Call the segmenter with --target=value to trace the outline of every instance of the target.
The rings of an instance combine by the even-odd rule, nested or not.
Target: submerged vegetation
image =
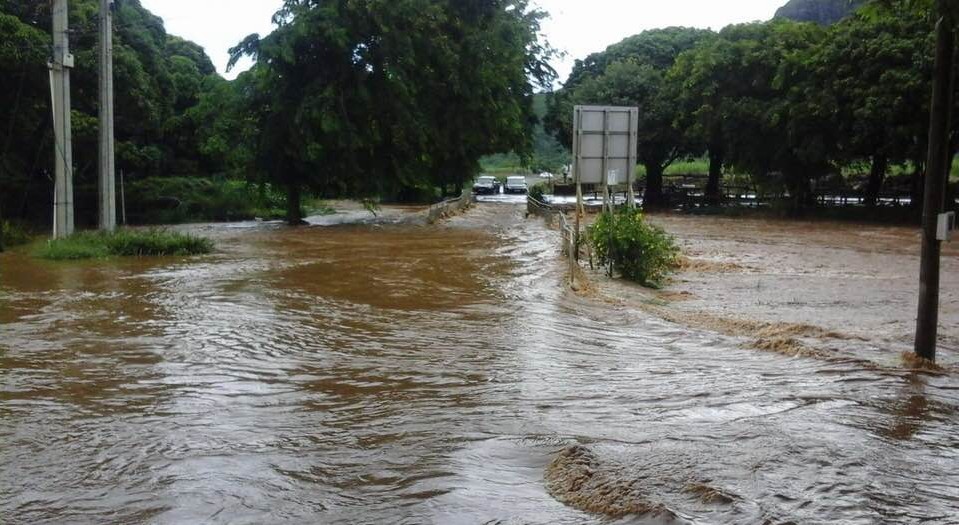
[[[623,278],[654,288],[662,286],[678,262],[679,250],[672,237],[659,228],[648,223],[639,209],[624,208],[619,211],[602,213],[588,230],[588,239],[600,264],[604,266],[609,265],[610,273],[618,272]]]
[[[75,260],[116,256],[184,256],[206,254],[212,252],[214,244],[211,240],[193,235],[156,229],[148,230],[138,230],[122,229],[112,233],[96,232],[81,232],[62,239],[51,240],[38,247],[34,253],[36,257],[51,260]]]

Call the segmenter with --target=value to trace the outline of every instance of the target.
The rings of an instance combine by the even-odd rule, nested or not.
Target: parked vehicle
[[[494,194],[499,193],[499,185],[495,177],[489,176],[482,176],[477,178],[473,186],[473,192],[477,194]]]
[[[508,177],[505,186],[505,193],[518,193],[522,194],[527,193],[528,189],[525,177],[521,176],[511,176],[513,177]]]

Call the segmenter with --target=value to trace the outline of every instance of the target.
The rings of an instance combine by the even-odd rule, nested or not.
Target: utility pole
[[[939,20],[936,27],[937,40],[926,177],[924,199],[919,302],[915,345],[915,354],[922,358],[935,362],[938,322],[941,242],[937,237],[938,219],[945,207],[945,190],[951,164],[950,159],[951,153],[949,142],[955,74],[954,67],[956,36],[954,22],[944,0],[939,0],[938,5]]]
[[[53,52],[52,61],[48,64],[51,80],[51,94],[55,140],[55,181],[53,238],[63,238],[74,232],[74,211],[73,188],[71,109],[70,86],[70,69],[74,64],[74,59],[69,50],[68,23],[68,0],[53,0],[52,22],[53,44]]]
[[[99,53],[100,63],[99,86],[100,95],[99,114],[100,142],[99,161],[99,229],[105,231],[115,231],[117,224],[114,138],[114,106],[112,17],[113,0],[100,0],[100,48]]]

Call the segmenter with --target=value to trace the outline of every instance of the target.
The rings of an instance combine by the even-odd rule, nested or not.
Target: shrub
[[[112,233],[94,232],[81,232],[62,239],[52,240],[40,247],[35,253],[36,257],[52,260],[74,260],[115,256],[183,256],[211,253],[214,244],[208,239],[192,235],[160,230],[127,230],[123,229]]]
[[[614,213],[602,213],[588,231],[588,238],[601,264],[608,265],[625,278],[647,286],[659,287],[677,263],[679,250],[673,239],[661,229],[647,223],[641,211],[634,209],[624,209]]]
[[[131,182],[126,190],[130,221],[149,224],[171,224],[187,222],[248,220],[257,217],[265,219],[277,219],[285,217],[286,197],[282,191],[268,184],[255,184],[240,180],[198,177],[154,177]]]
[[[547,183],[537,183],[530,188],[528,195],[537,201],[545,203],[545,196],[547,188]]]
[[[20,224],[12,223],[9,221],[0,221],[0,246],[11,246],[29,243],[31,236],[28,230]]]

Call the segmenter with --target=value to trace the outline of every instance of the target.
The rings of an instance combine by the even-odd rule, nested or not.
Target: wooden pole
[[[114,136],[114,108],[112,14],[113,0],[100,0],[99,79],[99,90],[100,94],[99,113],[99,228],[104,231],[114,231],[117,225]]]
[[[943,212],[945,191],[951,163],[950,158],[949,137],[950,133],[954,79],[955,39],[954,24],[943,0],[939,0],[938,5],[940,17],[936,27],[937,41],[926,178],[924,198],[920,285],[917,324],[915,339],[915,352],[917,356],[932,361],[936,359],[939,299],[941,242],[936,238],[938,215]]]
[[[69,53],[68,22],[68,0],[53,0],[52,21],[53,45],[52,60],[49,64],[51,81],[51,94],[55,140],[55,179],[53,237],[58,238],[69,236],[74,230],[74,212],[73,189],[71,104],[70,89],[70,70],[73,66],[73,56]]]

